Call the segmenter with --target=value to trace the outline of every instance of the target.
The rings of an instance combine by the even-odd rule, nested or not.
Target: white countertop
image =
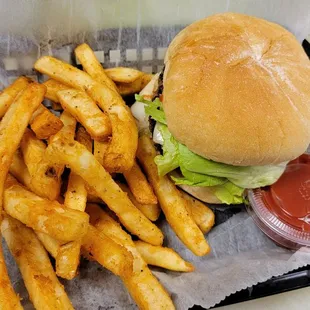
[[[216,308],[222,310],[283,310],[310,310],[310,287],[305,288],[299,289],[283,293],[270,296],[249,301],[235,304],[227,306]]]

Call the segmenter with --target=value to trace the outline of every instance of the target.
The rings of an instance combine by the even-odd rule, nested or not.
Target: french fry
[[[111,135],[112,131],[110,121],[108,116],[103,112],[99,108],[93,100],[83,91],[78,90],[74,89],[68,89],[61,91],[57,92],[58,99],[65,111],[67,111],[73,116],[82,124],[92,137],[93,139],[101,141],[107,139]]]
[[[71,172],[69,176],[68,184],[66,193],[65,194],[65,199],[64,203],[66,207],[77,210],[84,211],[86,206],[87,198],[87,192],[84,181],[80,176],[76,174]]]
[[[112,68],[106,69],[104,71],[105,73],[112,81],[120,83],[131,83],[140,78],[141,79],[144,74],[144,73],[138,70],[132,68],[122,67],[116,67]]]
[[[33,177],[36,171],[37,167],[37,166],[44,156],[45,150],[46,150],[46,146],[44,142],[38,139],[35,135],[30,129],[26,128],[22,139],[20,144],[20,148],[22,152],[24,160],[31,177]]]
[[[132,115],[128,107],[127,107],[119,94],[108,87],[95,81],[86,73],[68,64],[49,56],[43,56],[35,64],[35,69],[59,81],[78,89],[85,90],[92,99],[100,106],[102,110],[108,113],[112,127],[112,139],[107,153],[104,159],[104,167],[110,172],[122,172],[128,170],[133,166],[137,145],[138,134],[136,124]]]
[[[132,193],[137,201],[142,204],[157,204],[157,198],[154,193],[152,187],[151,187],[136,161],[135,162],[133,166],[130,170],[129,170],[123,173],[123,174]]]
[[[77,269],[80,261],[80,256],[81,240],[76,240],[60,246],[56,260],[56,274],[61,277],[69,280],[75,277],[77,273]],[[87,201],[87,192],[85,184],[83,179],[78,175],[73,172],[70,172],[68,183],[67,190],[65,194],[65,198],[64,205],[68,208],[81,211],[83,212],[85,210]],[[83,144],[91,153],[92,147],[92,141],[90,136],[83,127],[79,127],[76,136],[76,140]]]
[[[27,226],[32,228],[36,231],[45,233],[58,240],[66,242],[76,240],[82,238],[87,231],[88,217],[86,213],[67,208],[55,201],[51,201],[42,198],[27,190],[16,181],[12,176],[9,175],[5,183],[4,202],[4,208],[7,214],[19,220]]]
[[[142,78],[140,78],[131,83],[116,83],[117,88],[120,95],[122,96],[126,96],[138,93],[142,90]]]
[[[152,74],[144,74],[142,78],[142,83],[141,88],[142,86],[141,90],[145,88],[143,87],[146,87],[153,78],[155,76]]]
[[[58,241],[60,240],[55,239],[48,235],[48,234],[36,231],[36,233],[35,231],[37,237],[43,245],[46,250],[50,253],[52,257],[56,258],[58,254],[60,248],[63,243],[64,242]]]
[[[3,191],[4,183],[12,161],[15,151],[16,151],[33,112],[39,105],[43,99],[46,90],[45,87],[37,83],[31,83],[20,93],[16,99],[10,106],[7,112],[2,119],[0,125],[0,135],[1,139],[0,148],[0,156],[1,160],[0,167],[0,215],[2,210],[3,196]]]
[[[108,206],[111,210],[115,212],[124,226],[132,233],[138,236],[140,239],[155,245],[161,245],[163,240],[163,236],[162,232],[141,213],[132,203],[127,196],[114,181],[110,175],[84,146],[76,141],[58,141],[48,146],[46,154],[50,159],[57,163],[66,165],[73,171],[84,179],[94,190],[97,196],[101,198]]]
[[[32,81],[28,78],[24,76],[22,76],[17,79],[0,93],[0,118],[2,118],[5,114],[19,93],[25,89]]]
[[[215,221],[215,216],[212,210],[205,205],[205,204],[189,195],[183,191],[180,191],[180,193],[183,199],[184,199],[188,202],[186,206],[188,212],[196,223],[202,232],[205,234],[210,231],[210,230],[213,226]]]
[[[69,280],[73,279],[77,274],[77,269],[80,262],[80,260],[81,240],[77,240],[61,245],[60,247],[56,257],[56,274],[60,277]]]
[[[194,271],[194,267],[191,263],[187,262],[178,254],[172,249],[167,247],[156,246],[146,243],[142,241],[135,241],[134,243],[136,247],[143,259],[147,264],[164,268],[169,270],[183,272],[190,272]]]
[[[42,105],[40,105],[38,109],[35,111],[33,119],[30,122],[31,129],[33,130],[36,135],[38,139],[47,139],[51,136],[56,134],[63,126],[63,124],[61,120],[55,115]]]
[[[77,123],[74,117],[69,113],[65,111],[61,114],[60,119],[64,125],[62,129],[53,136],[50,137],[48,141],[48,143],[49,145],[55,141],[62,138],[62,137],[66,137],[66,139],[74,140],[76,128]]]
[[[31,191],[37,194],[37,195],[41,195],[35,191],[37,190],[32,186],[31,181],[31,177],[28,170],[26,165],[25,165],[21,151],[19,149],[14,153],[12,162],[10,166],[9,171],[16,179]]]
[[[44,142],[38,139],[30,129],[26,129],[23,137],[21,141],[21,149],[26,166],[28,171],[30,175],[30,186],[26,184],[25,185],[33,190],[37,194],[42,197],[47,198],[51,200],[55,200],[59,196],[60,188],[60,180],[53,175],[57,173],[55,169],[51,164],[47,169],[45,163],[45,156],[46,146]]]
[[[140,309],[174,309],[174,306],[167,292],[151,272],[137,250],[132,240],[130,235],[125,232],[118,223],[97,205],[91,204],[87,204],[87,211],[89,214],[91,223],[96,227],[98,231],[105,234],[117,243],[125,247],[133,256],[133,273],[128,277],[121,277],[124,283],[131,295],[133,297]]]
[[[98,141],[94,140],[94,149],[93,153],[97,161],[102,165],[103,165],[103,162],[104,156],[106,153],[109,147],[110,141]]]
[[[42,155],[41,160],[34,165],[34,172],[32,176],[31,182],[32,186],[37,190],[34,192],[43,197],[47,198],[51,200],[57,200],[59,196],[60,192],[61,184],[61,176],[64,170],[64,165],[56,165],[47,159],[44,152]],[[76,125],[76,121],[71,115],[66,112],[63,112],[59,119],[64,123],[64,127],[55,135],[49,138],[49,144],[53,143],[54,140],[60,139],[60,137],[65,136],[69,139],[74,139]],[[29,160],[34,160],[31,156]]]
[[[2,245],[2,240],[0,243],[0,277],[1,281],[0,286],[0,309],[4,310],[8,309],[9,310],[23,310],[23,307],[21,306],[20,299],[16,294],[13,289],[8,275],[3,254]]]
[[[96,261],[116,275],[126,278],[132,273],[133,263],[133,258],[130,252],[126,250],[123,246],[119,245],[106,235],[102,233],[92,225],[89,224],[88,231],[82,240],[83,249],[91,258],[96,260]]]
[[[58,281],[48,256],[45,250],[37,238],[34,232],[18,221],[10,217],[6,216],[1,225],[1,230],[9,248],[17,263],[21,272],[23,279],[31,300],[36,309],[64,309],[68,310],[73,308],[62,284]]]
[[[86,43],[79,45],[75,50],[75,54],[81,63],[83,67],[83,68],[93,79],[115,91],[117,91],[117,89],[114,83],[108,76],[92,50]]]
[[[73,88],[53,79],[49,79],[43,83],[46,86],[47,90],[45,96],[48,99],[55,103],[59,103],[59,100],[57,94],[58,91],[67,90],[65,89]]]
[[[166,175],[162,177],[158,176],[157,168],[153,158],[157,155],[153,144],[149,136],[144,133],[139,139],[139,144],[137,153],[137,157],[144,170],[146,173],[159,201],[160,206],[164,213],[167,221],[180,239],[195,255],[202,256],[208,254],[210,250],[210,248],[201,231],[190,215],[188,213],[186,209],[186,201],[183,199],[173,183]]]
[[[127,193],[128,197],[132,202],[148,219],[152,221],[156,221],[158,218],[160,214],[161,210],[158,204],[142,204],[138,202],[130,190],[127,185],[119,183],[119,185],[123,191]]]

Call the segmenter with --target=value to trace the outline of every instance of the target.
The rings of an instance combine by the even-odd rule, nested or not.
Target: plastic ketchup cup
[[[305,246],[310,248],[310,154],[303,154],[298,158],[290,162],[287,166],[286,170],[276,183],[270,186],[248,191],[248,196],[250,204],[247,209],[252,218],[265,234],[280,245],[292,249],[297,249]]]

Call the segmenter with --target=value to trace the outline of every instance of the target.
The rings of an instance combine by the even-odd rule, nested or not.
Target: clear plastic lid
[[[295,249],[305,246],[310,247],[310,154],[304,154],[289,163],[284,173],[276,183],[267,187],[248,191],[248,196],[250,204],[247,208],[249,213],[257,224],[265,234],[279,244],[285,247]]]

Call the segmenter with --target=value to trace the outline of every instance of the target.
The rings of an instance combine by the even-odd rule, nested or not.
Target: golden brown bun
[[[165,61],[166,67],[164,77],[164,108],[169,129],[176,139],[194,152],[206,158],[228,164],[244,166],[249,165],[263,165],[283,162],[295,158],[304,152],[310,141],[310,69],[309,60],[295,37],[279,25],[246,15],[229,13],[212,16],[188,26],[175,37],[168,49]]]

